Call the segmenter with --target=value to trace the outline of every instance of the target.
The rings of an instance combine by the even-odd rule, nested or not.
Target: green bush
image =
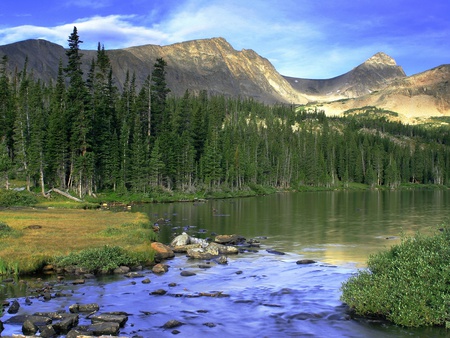
[[[145,259],[141,254],[130,254],[121,248],[116,246],[108,246],[106,245],[100,248],[92,248],[83,250],[77,253],[72,253],[66,256],[55,258],[55,265],[59,267],[69,267],[78,266],[92,272],[105,271],[111,271],[122,265],[130,266],[137,265]]]
[[[0,207],[21,206],[33,206],[38,202],[36,197],[27,191],[19,191],[0,189]]]
[[[432,236],[425,236],[419,233],[412,237],[403,238],[401,244],[393,246],[390,250],[370,256],[367,264],[369,269],[360,271],[343,284],[341,298],[357,315],[382,317],[396,324],[408,327],[431,326],[450,326],[450,227],[445,227]]]

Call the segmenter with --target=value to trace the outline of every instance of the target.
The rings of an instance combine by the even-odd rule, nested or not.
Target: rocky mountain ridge
[[[167,63],[166,72],[166,80],[172,95],[181,96],[187,89],[194,94],[204,90],[212,94],[221,94],[232,97],[250,97],[262,102],[271,103],[279,102],[320,106],[328,114],[340,114],[346,110],[369,105],[396,111],[407,119],[413,117],[450,115],[450,65],[444,65],[408,77],[394,59],[383,53],[378,53],[348,72],[334,78],[321,80],[296,78],[281,75],[267,59],[248,49],[237,51],[224,38],[212,38],[178,43],[166,46],[146,45],[114,50],[107,50],[116,80],[117,87],[121,88],[125,80],[127,71],[136,75],[136,83],[139,88],[151,72],[157,58],[162,57]],[[47,82],[56,79],[60,59],[64,63],[66,59],[65,50],[62,46],[43,40],[28,40],[7,45],[0,46],[0,57],[8,55],[8,69],[11,75],[23,68],[28,57],[28,69],[33,71],[34,77]],[[91,62],[96,56],[97,51],[83,50],[83,69],[86,75]]]

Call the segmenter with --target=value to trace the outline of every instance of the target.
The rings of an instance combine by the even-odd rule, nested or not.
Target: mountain
[[[127,72],[136,74],[136,82],[138,89],[151,73],[156,59],[162,57],[167,63],[166,72],[166,80],[172,95],[181,96],[187,89],[194,94],[204,90],[210,93],[234,97],[250,97],[266,103],[280,102],[318,106],[328,114],[341,114],[347,110],[367,106],[375,106],[400,113],[405,119],[426,116],[437,116],[450,115],[450,65],[444,65],[408,77],[394,59],[383,53],[378,53],[345,74],[329,79],[304,79],[280,75],[269,61],[252,50],[244,49],[238,52],[224,38],[213,38],[183,42],[166,46],[146,45],[114,50],[107,50],[111,63],[117,86],[122,88]],[[62,46],[43,40],[27,40],[21,42],[0,46],[0,57],[7,55],[9,60],[8,65],[10,73],[22,70],[28,56],[28,69],[33,71],[34,77],[46,82],[56,79],[59,61],[66,62],[65,50]],[[96,50],[83,50],[83,71],[87,74],[92,60],[96,57]]]
[[[412,76],[394,79],[388,85],[370,93],[353,99],[322,103],[321,107],[327,115],[333,115],[340,114],[347,110],[368,106],[374,106],[399,113],[403,122],[413,122],[414,119],[435,116],[450,116],[450,65],[442,65]]]
[[[402,68],[396,64],[395,59],[381,52],[376,54],[352,70],[344,74],[334,78],[321,80],[294,78],[285,76],[294,89],[304,94],[311,101],[332,101],[341,99],[354,98],[364,95],[385,87],[394,80],[405,78],[406,76]]]
[[[166,72],[166,81],[173,95],[182,96],[187,89],[194,94],[206,89],[210,94],[221,94],[234,97],[251,97],[266,103],[284,102],[295,103],[307,103],[307,99],[298,92],[280,75],[269,61],[252,50],[237,51],[223,38],[195,40],[166,46],[147,45],[107,51],[116,79],[116,83],[120,89],[125,81],[127,71],[136,73],[136,83],[139,88],[151,73],[156,59],[162,57],[167,63]],[[66,61],[65,49],[58,45],[42,40],[28,40],[7,45],[0,46],[0,57],[7,55],[9,59],[9,67],[11,72],[23,69],[27,55],[28,57],[28,69],[33,70],[35,77],[47,81],[56,79],[59,60]],[[88,50],[82,50],[83,72],[87,74],[92,60],[96,57],[96,51]]]

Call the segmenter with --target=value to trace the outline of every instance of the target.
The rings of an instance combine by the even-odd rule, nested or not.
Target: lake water
[[[387,248],[400,241],[402,234],[412,234],[419,230],[427,234],[448,221],[449,191],[375,191],[370,192],[330,192],[284,193],[260,197],[210,201],[195,203],[152,204],[133,207],[133,210],[147,212],[153,223],[160,219],[160,241],[167,243],[176,235],[185,232],[195,237],[206,238],[218,234],[238,234],[248,239],[259,238],[262,246],[255,252],[245,252],[228,258],[228,264],[222,265],[214,261],[208,262],[211,268],[200,267],[204,262],[187,259],[184,254],[166,262],[170,267],[168,273],[159,276],[144,270],[145,277],[152,279],[150,284],[140,283],[144,278],[129,279],[121,276],[87,281],[86,285],[74,286],[69,283],[55,286],[60,289],[70,289],[72,297],[54,298],[46,302],[35,298],[32,304],[21,306],[22,313],[67,309],[70,304],[98,302],[102,311],[127,311],[130,315],[127,325],[121,331],[121,335],[129,337],[173,337],[172,329],[163,329],[162,325],[172,318],[184,323],[178,330],[177,337],[203,337],[237,335],[244,337],[446,337],[446,329],[405,329],[383,323],[349,320],[339,298],[341,284],[360,268],[364,268],[368,255]],[[4,335],[20,332],[20,327],[5,324]],[[296,265],[297,260],[315,259],[318,263],[310,265]],[[195,272],[196,276],[184,277],[179,274],[184,270]],[[151,295],[158,288],[168,292],[162,296]],[[227,297],[206,297],[201,293],[218,294]],[[270,250],[286,253],[282,255],[272,254]],[[5,322],[11,316],[6,314],[1,319]],[[24,298],[18,300],[23,305]]]

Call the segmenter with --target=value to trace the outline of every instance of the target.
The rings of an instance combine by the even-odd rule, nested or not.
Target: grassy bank
[[[131,257],[142,260],[153,261],[153,254],[150,248],[150,240],[156,238],[147,216],[141,213],[121,212],[115,212],[99,210],[24,208],[0,209],[0,273],[12,272],[23,274],[31,273],[39,270],[46,264],[55,262],[55,257],[68,256],[76,252],[96,248],[119,247]]]

